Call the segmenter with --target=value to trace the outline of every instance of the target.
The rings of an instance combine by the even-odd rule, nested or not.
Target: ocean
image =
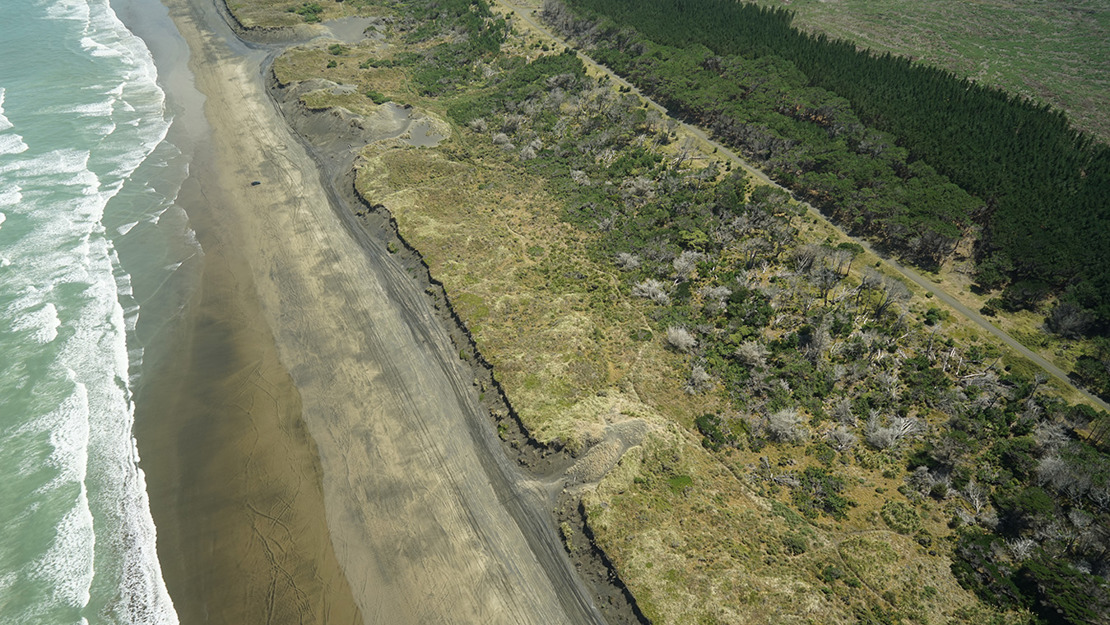
[[[0,27],[0,478],[0,624],[175,624],[178,620],[162,577],[155,547],[155,532],[133,432],[135,391],[144,381],[145,363],[169,356],[156,353],[159,339],[172,327],[199,275],[201,251],[175,198],[188,172],[189,154],[173,130],[174,107],[166,101],[150,49],[121,22],[108,0],[29,0],[5,3]]]

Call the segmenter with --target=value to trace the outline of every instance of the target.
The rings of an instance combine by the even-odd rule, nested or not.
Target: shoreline
[[[330,596],[319,601],[327,622],[358,622],[358,610],[371,622],[603,622],[566,559],[550,510],[551,488],[525,479],[500,449],[493,427],[449,338],[407,272],[338,219],[315,161],[300,148],[264,90],[258,70],[261,54],[228,54],[211,19],[222,19],[213,3],[167,0],[171,13],[190,46],[197,86],[207,96],[206,117],[212,128],[210,149],[199,150],[181,198],[206,249],[205,275],[191,315],[176,337],[177,351],[185,355],[186,376],[165,375],[183,363],[168,363],[149,391],[185,411],[169,424],[146,419],[138,434],[160,536],[159,549],[167,581],[183,622],[248,622],[259,611],[241,603],[251,598],[280,623],[286,611],[265,601],[275,596],[271,583],[241,578],[251,567],[234,547],[242,542],[271,557],[276,551],[317,570],[304,577],[319,581]],[[271,487],[295,490],[293,521],[273,521],[266,507],[242,506],[248,491],[285,472]],[[259,538],[260,526],[287,530],[292,524],[305,529],[300,541]],[[293,507],[279,492],[254,495],[288,513]],[[237,515],[251,527],[233,539],[227,525]],[[219,482],[226,475],[246,474],[240,486]],[[220,571],[197,570],[222,558],[228,564]],[[323,485],[319,504],[303,495]],[[253,585],[256,592],[236,591],[236,585]],[[253,468],[240,463],[244,456],[259,464]],[[238,602],[240,614],[223,611]]]
[[[322,622],[354,625],[363,621],[336,558],[325,519],[317,451],[302,422],[299,395],[277,356],[275,342],[252,294],[249,263],[215,213],[214,195],[222,184],[213,164],[218,161],[218,142],[186,59],[198,50],[197,31],[184,52],[158,40],[160,23],[152,26],[149,13],[135,3],[127,7],[137,34],[153,36],[160,81],[174,107],[174,132],[187,138],[192,156],[191,170],[179,193],[177,205],[185,209],[205,253],[198,286],[170,332],[158,337],[153,361],[137,396],[135,432],[158,536],[158,552],[164,578],[181,623]],[[185,6],[176,2],[170,13],[181,33]]]

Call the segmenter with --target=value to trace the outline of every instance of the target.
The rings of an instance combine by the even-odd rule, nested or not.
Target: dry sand
[[[564,554],[550,514],[551,491],[525,481],[501,451],[471,379],[415,283],[382,249],[355,239],[334,212],[316,166],[288,130],[265,93],[260,71],[265,51],[250,53],[232,37],[208,0],[166,0],[172,16],[192,49],[191,65],[211,129],[179,200],[193,221],[206,254],[202,293],[180,336],[180,374],[147,394],[172,407],[163,420],[145,420],[139,435],[167,581],[184,623],[389,623],[601,623]]]

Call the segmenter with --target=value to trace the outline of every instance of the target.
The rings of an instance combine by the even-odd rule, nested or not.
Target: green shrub
[[[847,519],[847,509],[857,504],[842,495],[844,484],[843,479],[832,474],[828,469],[815,467],[807,467],[800,479],[800,485],[792,492],[792,498],[795,505],[804,515],[810,518],[815,518],[821,513],[838,520]]]
[[[783,544],[792,555],[799,555],[805,553],[808,548],[808,542],[805,537],[799,534],[787,534],[782,540]]]
[[[1027,562],[1020,573],[1019,586],[1031,597],[1036,597],[1037,601],[1032,603],[1034,609],[1046,623],[1101,623],[1110,609],[1110,588],[1104,580],[1096,576],[1081,572],[1071,567],[1067,562],[1054,558],[1043,556]]]
[[[827,467],[832,465],[836,458],[836,451],[826,443],[822,441],[814,444],[806,449],[806,455],[812,455],[823,465]]]
[[[722,429],[722,421],[718,415],[706,413],[695,419],[695,425],[699,431],[703,436],[702,444],[705,448],[716,451],[735,442],[735,438],[729,433]]]
[[[947,312],[935,307],[930,307],[925,314],[924,319],[925,325],[932,326],[936,325],[939,322],[947,320],[949,316]]]
[[[310,23],[320,22],[324,9],[321,5],[315,2],[307,2],[298,7],[291,7],[286,10],[290,12],[303,16],[305,22]]]
[[[837,580],[845,578],[847,574],[844,570],[834,565],[827,565],[822,571],[819,576],[824,582],[831,585]]]
[[[920,522],[918,515],[910,506],[900,501],[887,501],[881,508],[880,515],[883,520],[892,530],[905,535],[911,534],[918,529]]]

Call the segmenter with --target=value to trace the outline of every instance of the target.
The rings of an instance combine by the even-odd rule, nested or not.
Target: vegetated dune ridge
[[[469,371],[460,363],[449,338],[411,277],[371,240],[357,241],[335,214],[315,164],[291,134],[265,93],[259,65],[267,50],[245,53],[208,0],[171,0],[166,3],[191,47],[197,86],[207,96],[206,113],[212,129],[213,160],[196,164],[209,232],[217,233],[222,247],[207,253],[239,256],[249,273],[228,278],[230,291],[253,289],[260,305],[258,324],[267,324],[301,400],[303,421],[318,451],[330,540],[364,621],[370,623],[603,623],[566,559],[552,521],[548,488],[527,482],[499,449],[487,412],[479,405]],[[206,621],[223,618],[207,611]]]

